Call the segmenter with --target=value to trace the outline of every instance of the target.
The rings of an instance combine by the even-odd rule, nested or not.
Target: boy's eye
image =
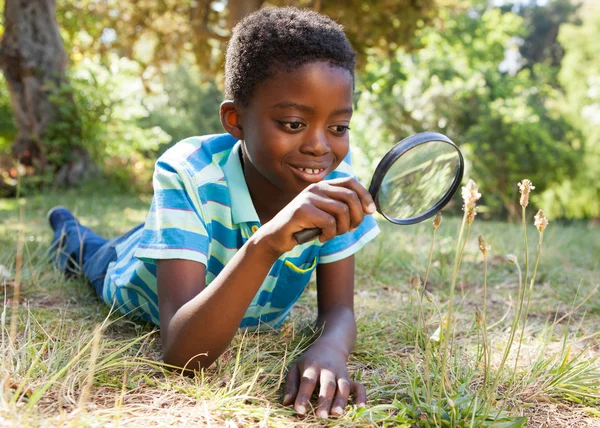
[[[344,135],[350,128],[348,126],[340,125],[335,125],[330,127],[330,129],[335,133],[340,135]]]
[[[300,122],[296,121],[292,122],[283,122],[283,121],[279,123],[285,128],[289,130],[295,131],[299,130],[304,127],[304,124]]]

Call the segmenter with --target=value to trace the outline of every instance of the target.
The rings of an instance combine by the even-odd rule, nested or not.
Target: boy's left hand
[[[327,418],[330,414],[334,416],[341,416],[347,404],[349,395],[354,394],[356,404],[360,407],[364,407],[366,403],[366,392],[363,385],[350,379],[348,373],[346,363],[347,356],[336,348],[323,343],[315,342],[301,357],[292,364],[286,378],[283,405],[289,405],[294,403],[294,409],[300,414],[305,414],[310,405],[310,398],[318,384],[320,385],[318,403],[315,412],[318,417]]]

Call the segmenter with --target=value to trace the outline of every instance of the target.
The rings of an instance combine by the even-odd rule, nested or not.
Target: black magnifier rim
[[[446,136],[442,134],[434,132],[423,132],[407,137],[399,142],[382,158],[375,171],[369,189],[377,208],[377,211],[389,221],[395,224],[404,225],[408,225],[421,222],[435,215],[450,201],[461,184],[464,172],[464,160],[461,152],[456,145]],[[420,215],[404,219],[399,219],[387,216],[381,209],[379,203],[379,193],[382,182],[385,176],[388,171],[398,158],[411,149],[423,144],[434,141],[441,141],[449,144],[456,149],[459,156],[459,166],[458,171],[451,186],[442,198],[429,209]]]

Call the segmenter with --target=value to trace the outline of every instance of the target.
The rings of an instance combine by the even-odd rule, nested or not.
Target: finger
[[[367,189],[355,179],[352,177],[346,177],[327,181],[328,184],[345,187],[354,191],[359,197],[361,201],[363,208],[364,212],[371,214],[377,210],[372,197]]]
[[[336,378],[333,372],[325,369],[321,371],[320,380],[320,388],[317,411],[317,416],[321,418],[328,418],[331,406],[337,387]]]
[[[298,390],[299,377],[299,371],[297,366],[295,363],[291,365],[286,377],[286,382],[284,388],[284,392],[283,405],[286,406],[291,404],[295,401]]]
[[[365,213],[360,199],[358,195],[354,190],[339,186],[331,185],[324,185],[320,191],[323,192],[324,196],[328,198],[337,200],[344,204],[348,211],[350,229],[355,229],[362,223]]]
[[[300,384],[296,398],[294,407],[297,413],[301,414],[305,414],[307,410],[310,398],[315,388],[317,383],[318,375],[317,368],[311,366],[303,371]]]
[[[322,194],[315,194],[310,196],[310,203],[317,208],[335,218],[336,236],[347,232],[352,226],[351,208],[344,202],[331,197],[325,192]],[[359,203],[358,210],[361,210]],[[353,208],[356,212],[356,207]]]
[[[355,398],[355,402],[358,407],[365,407],[366,405],[367,398],[366,391],[363,385],[360,383],[352,381],[350,385],[351,390],[353,393]]]
[[[334,401],[332,405],[330,413],[335,416],[341,416],[344,412],[345,407],[346,407],[351,390],[351,386],[349,380],[344,378],[339,378],[337,384],[337,393]]]
[[[302,209],[295,212],[295,218],[298,223],[298,226],[302,228],[301,230],[306,229],[317,228],[321,230],[318,236],[320,241],[323,242],[330,240],[337,236],[336,229],[337,231],[336,219],[328,213],[316,207],[310,200],[306,200],[302,207]]]

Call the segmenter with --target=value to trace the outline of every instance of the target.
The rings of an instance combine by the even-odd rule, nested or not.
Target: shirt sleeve
[[[338,236],[328,241],[321,246],[319,263],[325,264],[341,260],[350,256],[356,253],[366,244],[377,236],[380,231],[375,219],[372,215],[366,215],[358,228],[353,232],[349,232]],[[336,170],[326,178],[329,179],[351,176],[356,178],[351,165],[351,154],[349,152],[345,159]]]
[[[206,265],[209,243],[208,223],[204,205],[189,173],[183,165],[159,159],[156,165],[153,179],[154,195],[150,210],[147,217],[140,241],[134,255],[140,260],[155,264],[158,259],[181,259],[197,261]]]

